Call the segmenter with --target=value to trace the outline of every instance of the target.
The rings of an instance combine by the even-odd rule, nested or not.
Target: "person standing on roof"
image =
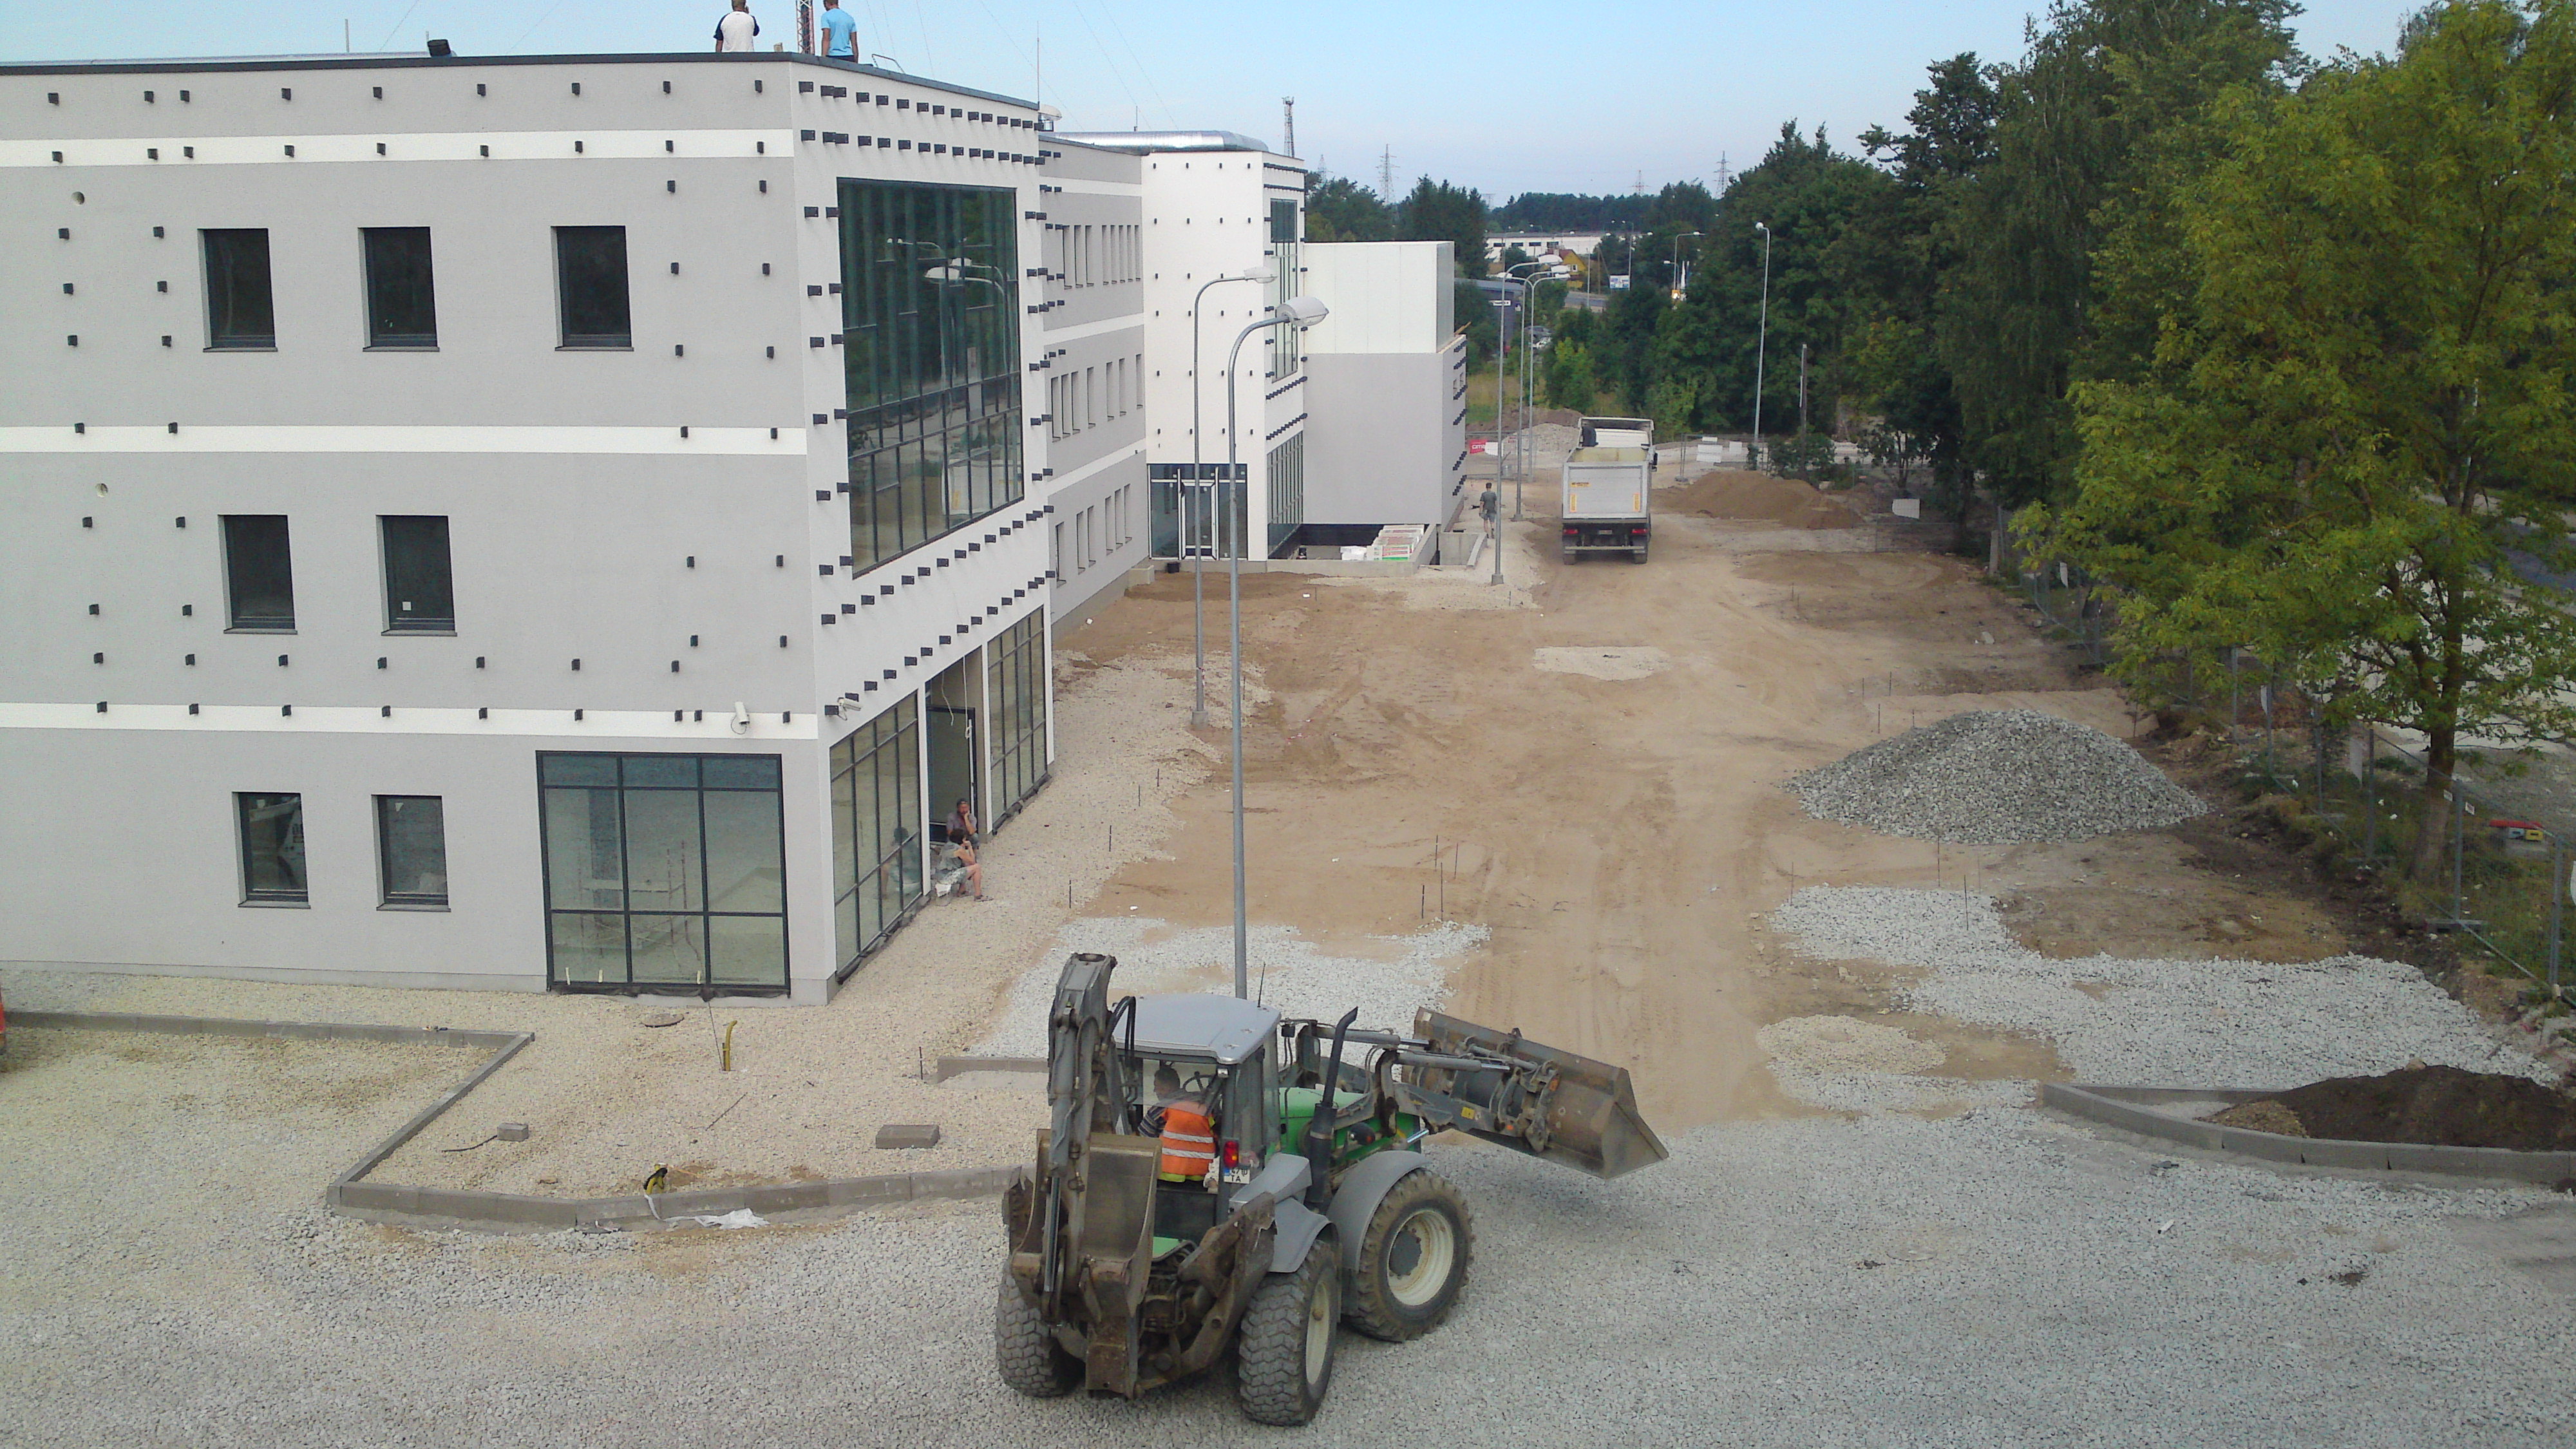
[[[823,0],[824,10],[821,19],[821,25],[825,38],[825,54],[827,58],[855,60],[854,50],[855,20],[839,6],[839,0]]]
[[[754,50],[754,42],[759,32],[758,21],[748,12],[748,0],[732,0],[732,9],[720,21],[714,32],[715,51],[719,53],[748,52]]]

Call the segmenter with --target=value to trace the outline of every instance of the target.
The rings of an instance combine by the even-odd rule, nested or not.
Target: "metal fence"
[[[2267,693],[2261,742],[2241,755],[2249,785],[2303,807],[2283,823],[2332,838],[2340,853],[2390,882],[2402,908],[2432,929],[2456,931],[2548,992],[2552,999],[2562,999],[2570,850],[2565,835],[2502,807],[2458,779],[2427,805],[2424,759],[2368,730],[2339,743],[2314,723],[2280,729]],[[2429,878],[2412,875],[2420,845],[2440,867]]]
[[[2060,559],[2031,564],[2022,571],[2022,585],[2031,603],[2047,622],[2047,632],[2081,646],[2089,663],[2098,669],[2108,663],[2107,638],[2111,621],[2104,597],[2085,571]]]

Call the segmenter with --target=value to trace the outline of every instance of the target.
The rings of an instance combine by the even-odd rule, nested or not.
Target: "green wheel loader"
[[[1627,1071],[1423,1010],[1409,1035],[1302,1019],[1226,995],[1154,995],[1110,1000],[1111,956],[1076,953],[1065,962],[1048,1017],[1050,1125],[1037,1142],[1037,1162],[1005,1194],[1009,1262],[998,1292],[995,1353],[1004,1383],[1034,1398],[1084,1391],[1130,1397],[1205,1370],[1233,1348],[1242,1411],[1257,1422],[1293,1426],[1311,1421],[1329,1390],[1339,1324],[1385,1340],[1410,1340],[1440,1325],[1459,1296],[1474,1252],[1473,1219],[1463,1196],[1415,1150],[1430,1133],[1451,1128],[1607,1179],[1664,1159],[1667,1150],[1639,1114]]]

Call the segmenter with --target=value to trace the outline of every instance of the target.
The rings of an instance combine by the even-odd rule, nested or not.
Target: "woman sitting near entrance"
[[[963,870],[974,897],[979,902],[986,899],[983,892],[981,870],[975,845],[971,836],[953,837],[951,842],[954,861]]]

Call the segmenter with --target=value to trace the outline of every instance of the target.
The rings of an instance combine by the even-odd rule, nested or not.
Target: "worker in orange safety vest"
[[[1204,1181],[1215,1165],[1215,1142],[1213,1125],[1205,1103],[1183,1092],[1177,1071],[1167,1063],[1158,1067],[1153,1082],[1157,1104],[1148,1114],[1148,1124],[1159,1133],[1161,1150],[1158,1175],[1164,1182]]]

